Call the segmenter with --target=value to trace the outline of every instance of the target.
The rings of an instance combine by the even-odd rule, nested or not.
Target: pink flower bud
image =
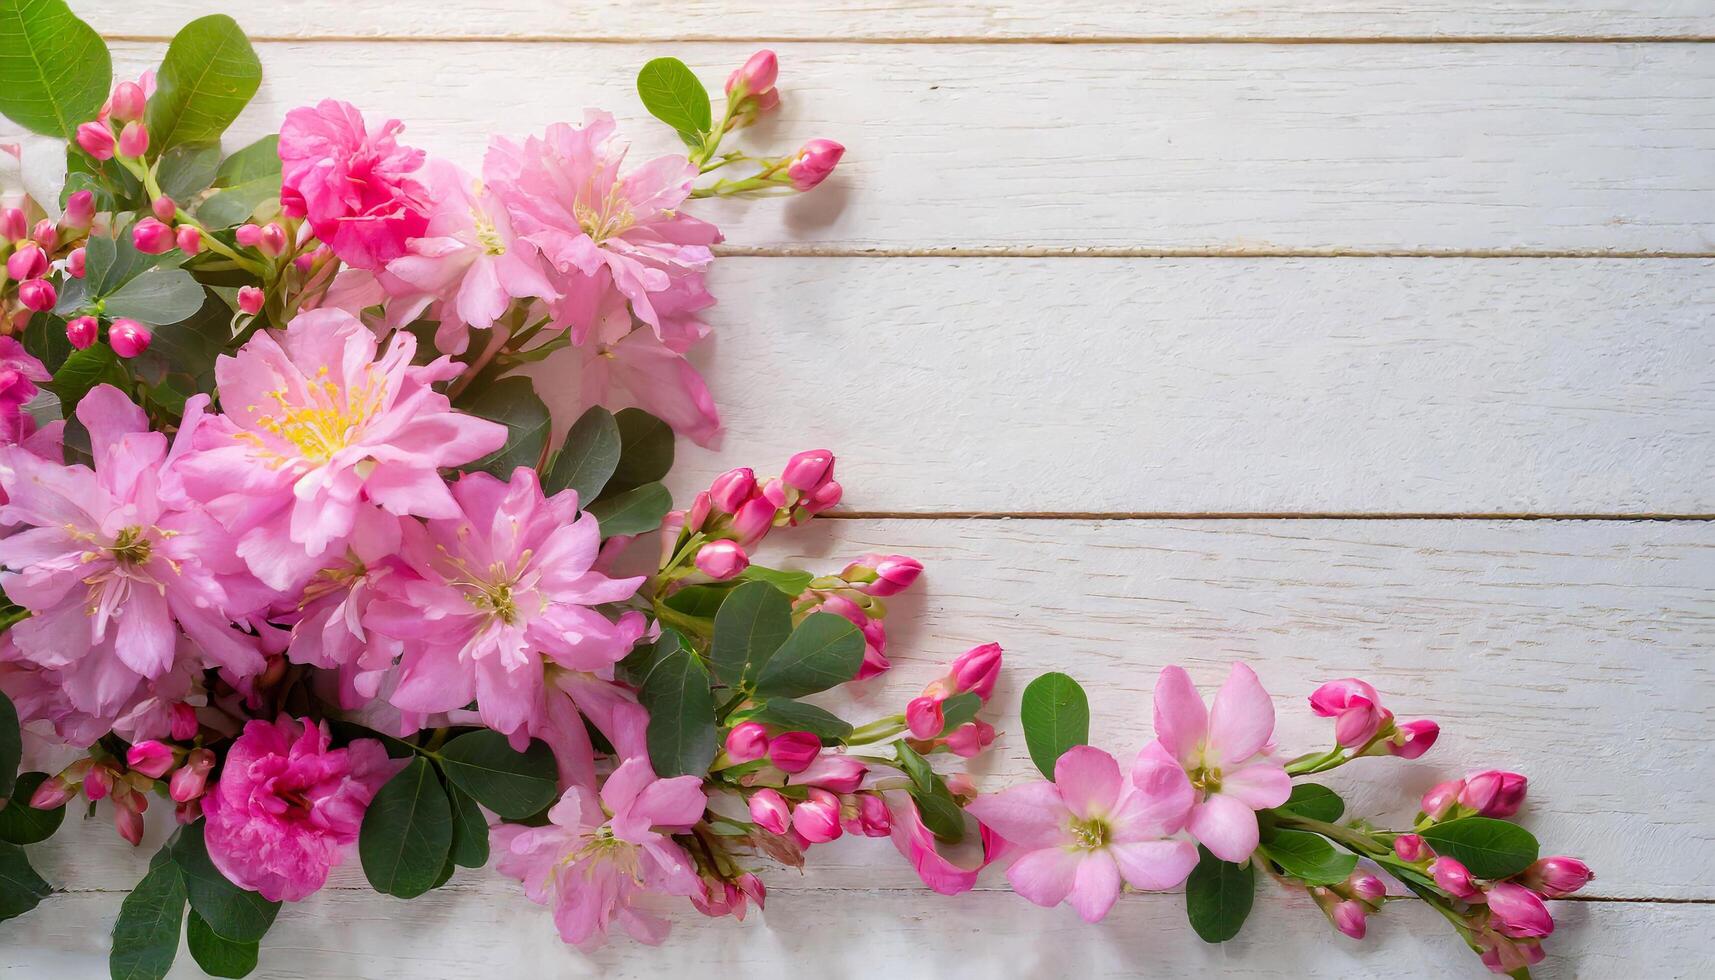
[[[765,884],[754,873],[746,872],[736,880],[736,887],[761,909],[765,906],[767,892]]]
[[[768,788],[757,790],[748,800],[752,821],[765,831],[774,834],[784,834],[789,824],[790,816],[790,809],[784,798],[775,790]]]
[[[197,255],[202,249],[202,237],[200,229],[194,226],[186,224],[178,227],[175,235],[176,243],[179,249],[189,255]]]
[[[1308,698],[1312,711],[1319,716],[1336,718],[1336,743],[1343,747],[1354,748],[1367,744],[1379,731],[1383,723],[1390,715],[1382,708],[1379,697],[1371,685],[1355,678],[1347,678],[1323,684]]]
[[[961,692],[970,691],[976,693],[985,704],[991,695],[1001,667],[1003,651],[998,643],[987,643],[972,648],[956,658],[952,665],[951,672],[955,690]]]
[[[1499,882],[1491,886],[1486,896],[1491,918],[1491,926],[1503,935],[1514,938],[1540,939],[1552,934],[1554,927],[1553,919],[1541,897],[1523,886],[1512,882]]]
[[[835,141],[824,139],[812,139],[803,146],[788,166],[787,171],[793,187],[799,191],[808,191],[823,182],[834,170],[846,149]]]
[[[61,227],[71,232],[80,233],[89,229],[93,223],[95,211],[93,192],[88,190],[82,190],[73,193],[68,197],[65,210],[61,220]]]
[[[1439,735],[1439,725],[1430,719],[1412,721],[1397,725],[1393,734],[1381,742],[1381,747],[1387,754],[1409,760],[1417,759],[1426,753],[1435,743]]]
[[[829,480],[818,489],[800,502],[799,508],[806,517],[826,511],[839,503],[843,494],[843,488],[837,481]]]
[[[33,227],[32,238],[45,250],[51,252],[58,243],[58,228],[52,219],[43,218]]]
[[[26,242],[18,247],[7,260],[6,269],[8,276],[15,280],[25,280],[40,277],[48,272],[49,260],[44,250],[34,243]]]
[[[79,247],[69,253],[66,260],[66,273],[72,277],[80,279],[86,277],[87,255],[85,247]]]
[[[28,220],[22,209],[13,207],[0,211],[0,236],[9,242],[15,242],[27,238],[29,233]]]
[[[169,795],[176,803],[186,803],[199,797],[204,793],[208,776],[212,770],[215,762],[214,754],[209,749],[199,748],[190,752],[185,765],[174,772],[169,783]]]
[[[18,293],[20,302],[26,308],[38,313],[52,309],[58,299],[56,288],[47,279],[31,279],[20,284]]]
[[[116,354],[123,358],[133,358],[147,350],[152,339],[150,331],[142,324],[132,319],[118,319],[111,324],[108,335],[109,343]]]
[[[785,508],[789,505],[787,485],[780,478],[775,478],[762,485],[760,489],[760,496],[777,509]]]
[[[1393,840],[1393,849],[1400,860],[1410,863],[1416,863],[1433,856],[1433,852],[1420,835],[1408,833],[1400,835]]]
[[[776,514],[776,507],[760,496],[743,504],[734,515],[732,521],[732,530],[741,545],[752,546],[762,540],[771,528]]]
[[[757,488],[754,472],[748,468],[737,468],[726,472],[717,477],[710,486],[709,493],[712,506],[718,513],[733,514],[756,494]]]
[[[114,821],[116,829],[121,837],[134,846],[140,845],[144,831],[144,823],[140,811],[117,805],[114,809]]]
[[[98,161],[110,160],[114,156],[116,144],[113,133],[107,124],[100,122],[86,122],[79,126],[76,133],[76,142],[89,156]]]
[[[64,805],[76,795],[76,785],[67,783],[62,777],[56,776],[46,780],[37,787],[27,804],[32,808],[42,810],[51,810]]]
[[[1505,771],[1489,770],[1466,777],[1464,790],[1459,794],[1459,805],[1475,810],[1479,815],[1487,817],[1508,817],[1517,813],[1525,798],[1528,781],[1524,775]]]
[[[840,794],[849,794],[857,791],[868,772],[868,767],[856,759],[840,753],[823,753],[792,779],[792,784],[815,786]]]
[[[808,450],[792,455],[780,478],[788,487],[807,493],[816,490],[831,478],[835,457],[829,450]]]
[[[868,793],[857,796],[857,818],[846,825],[849,831],[869,837],[885,837],[891,834],[891,816],[884,800],[878,795]]]
[[[261,288],[254,286],[244,286],[239,289],[237,297],[239,309],[246,314],[255,315],[263,309],[267,297]]]
[[[1462,863],[1444,856],[1435,858],[1429,869],[1438,887],[1456,898],[1467,900],[1478,896],[1481,892],[1467,868]]]
[[[197,735],[200,727],[195,710],[192,706],[181,702],[173,705],[171,709],[170,734],[172,738],[180,740],[190,740]],[[197,754],[194,749],[191,754],[194,760]]]
[[[1378,906],[1386,894],[1386,886],[1376,875],[1363,871],[1357,871],[1347,879],[1346,886],[1354,898],[1373,907]]]
[[[772,50],[764,49],[755,53],[738,69],[733,72],[727,80],[725,89],[729,98],[737,99],[774,89],[778,75],[778,58]]]
[[[142,118],[146,108],[146,98],[142,88],[137,82],[121,82],[113,91],[109,105],[109,116],[122,123]]]
[[[937,737],[944,726],[944,717],[940,699],[932,696],[920,696],[908,702],[905,713],[908,728],[913,736],[919,739],[929,739]]]
[[[177,213],[177,206],[173,199],[164,195],[155,198],[151,204],[151,212],[159,220],[165,223],[173,223]]]
[[[979,719],[960,726],[947,736],[946,744],[953,753],[963,758],[973,758],[985,750],[993,743],[996,733],[992,725]]]
[[[1331,921],[1337,930],[1348,937],[1360,940],[1365,937],[1367,930],[1367,909],[1357,901],[1348,900],[1337,903],[1330,912]]]
[[[86,349],[95,343],[99,335],[99,324],[95,317],[86,315],[75,318],[67,322],[66,333],[69,343],[76,349],[81,350]]]
[[[717,581],[729,579],[743,572],[749,566],[749,559],[744,549],[735,542],[723,539],[710,542],[699,549],[695,559],[695,564],[699,571]]]
[[[132,241],[137,250],[146,254],[162,254],[172,249],[176,245],[171,227],[150,216],[141,220],[132,227]]]
[[[819,737],[810,732],[800,731],[790,731],[774,737],[769,744],[768,757],[775,767],[789,774],[801,773],[808,768],[820,752],[821,744]]]
[[[157,740],[146,740],[132,745],[128,750],[126,759],[128,767],[153,779],[158,779],[171,769],[175,760],[171,747]]]
[[[1464,780],[1451,780],[1436,785],[1424,794],[1421,801],[1421,807],[1424,814],[1433,820],[1439,820],[1445,817],[1458,802],[1461,794],[1465,788]]]
[[[257,247],[267,257],[277,257],[285,252],[287,245],[287,239],[284,229],[276,223],[271,223],[263,227]]]
[[[138,119],[125,124],[120,133],[118,144],[119,154],[126,157],[142,157],[147,151],[149,144],[149,133],[144,123]]]
[[[762,758],[767,754],[769,742],[766,727],[758,722],[745,722],[736,726],[729,732],[725,742],[725,750],[730,759],[736,763],[743,763]]]
[[[805,840],[813,844],[834,840],[842,835],[839,798],[826,790],[812,788],[809,792],[809,799],[797,805],[792,812],[792,826]]]
[[[256,247],[260,243],[262,236],[262,230],[260,226],[248,223],[239,226],[235,232],[235,240],[241,247]]]
[[[708,519],[712,509],[709,494],[705,491],[697,494],[686,514],[685,527],[689,530],[694,532],[702,529]]]
[[[108,796],[113,784],[112,780],[113,776],[112,770],[103,765],[98,765],[91,769],[84,779],[83,786],[85,796],[91,801],[98,801]]]
[[[922,564],[914,558],[900,555],[888,555],[880,558],[874,565],[876,580],[869,586],[868,594],[878,597],[887,597],[898,594],[911,586],[924,570]]]
[[[1520,880],[1525,887],[1547,898],[1562,898],[1579,891],[1595,877],[1588,865],[1575,858],[1564,856],[1552,856],[1538,860],[1522,873]]]

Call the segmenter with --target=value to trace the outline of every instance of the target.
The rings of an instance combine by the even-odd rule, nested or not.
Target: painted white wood
[[[1697,36],[1715,34],[1715,11],[1700,0],[1418,0],[1167,0],[1144,4],[1113,3],[1102,0],[1058,0],[1049,4],[1002,0],[958,4],[907,0],[480,0],[453,5],[426,0],[356,5],[338,0],[299,0],[287,5],[238,5],[220,0],[159,0],[142,6],[126,0],[79,0],[73,6],[87,21],[109,34],[169,36],[188,20],[212,12],[232,13],[253,35],[274,37],[381,36],[410,37],[562,37],[628,40],[694,37],[881,39],[930,38],[1308,38],[1492,36],[1522,37]]]
[[[1711,673],[1711,627],[1715,622],[1715,523],[1695,522],[1259,521],[1001,521],[825,520],[769,540],[758,561],[832,570],[863,551],[898,550],[926,562],[921,591],[890,600],[890,652],[897,666],[839,707],[859,722],[898,711],[960,651],[988,639],[1006,646],[1009,662],[989,713],[1004,739],[973,774],[990,790],[1033,777],[1015,712],[1024,686],[1041,671],[1064,670],[1081,680],[1091,696],[1093,742],[1128,758],[1151,738],[1150,691],[1162,665],[1182,662],[1211,693],[1235,658],[1251,663],[1276,699],[1279,744],[1286,755],[1321,749],[1331,743],[1332,723],[1311,716],[1303,700],[1318,683],[1349,675],[1370,679],[1401,718],[1432,717],[1444,725],[1442,741],[1422,761],[1362,760],[1320,778],[1348,798],[1351,816],[1409,820],[1420,794],[1436,782],[1486,768],[1513,768],[1533,779],[1525,821],[1552,852],[1580,855],[1598,870],[1592,896],[1715,900],[1715,792],[1709,783],[1705,734],[1715,722],[1715,679]],[[135,852],[113,834],[104,816],[90,826],[71,828],[31,851],[48,880],[73,888],[125,888],[136,881],[171,819],[155,813],[149,843]],[[854,840],[816,849],[805,877],[779,871],[769,880],[821,888],[919,888],[915,876],[886,841]],[[361,888],[355,857],[334,882]]]
[[[754,147],[787,150],[811,136],[835,137],[850,148],[838,175],[817,193],[791,202],[722,202],[698,211],[721,224],[733,246],[766,249],[1153,249],[1272,253],[1284,250],[1564,250],[1709,252],[1715,246],[1715,45],[890,45],[780,44],[785,102]],[[667,151],[677,141],[641,111],[632,83],[647,58],[676,52],[714,84],[754,48],[750,45],[283,43],[259,44],[266,74],[263,91],[233,131],[234,140],[270,132],[289,108],[325,97],[350,99],[372,117],[405,119],[408,141],[474,166],[492,133],[522,135],[597,105],[617,113],[642,150]],[[156,62],[161,44],[115,44],[119,71],[136,72]]]

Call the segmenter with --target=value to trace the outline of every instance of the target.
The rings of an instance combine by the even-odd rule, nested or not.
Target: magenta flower
[[[1246,860],[1258,845],[1259,831],[1255,811],[1276,807],[1288,798],[1292,787],[1283,765],[1272,757],[1273,705],[1253,671],[1243,664],[1234,664],[1211,709],[1206,709],[1187,672],[1175,665],[1163,669],[1154,693],[1154,723],[1157,740],[1144,750],[1175,761],[1186,770],[1197,797],[1186,828],[1220,859],[1234,863]]]
[[[376,336],[357,319],[339,310],[318,310],[298,315],[281,336],[259,331],[235,356],[221,356],[215,366],[223,414],[206,419],[195,431],[195,452],[178,462],[188,490],[239,537],[238,551],[259,579],[284,592],[319,570],[352,532],[360,509],[370,502],[394,514],[438,518],[459,514],[438,470],[475,460],[505,444],[505,426],[454,411],[446,397],[430,387],[457,371],[446,358],[424,367],[412,367],[415,338],[399,332],[378,361]]]
[[[638,896],[648,892],[687,897],[700,895],[702,886],[692,859],[669,835],[688,831],[703,815],[706,803],[700,779],[692,775],[658,780],[645,757],[630,758],[609,776],[598,795],[583,786],[572,786],[549,812],[549,824],[538,828],[501,822],[491,829],[491,839],[499,853],[495,869],[523,882],[526,895],[535,903],[553,906],[555,923],[563,940],[587,951],[602,945],[613,920],[639,941],[654,945],[665,939],[669,923],[632,905]]]
[[[27,352],[17,339],[0,336],[0,445],[20,444],[36,430],[33,419],[23,408],[39,391],[37,385],[48,381],[51,377],[43,364]]]
[[[596,518],[577,512],[576,492],[567,491],[545,499],[535,471],[519,466],[508,485],[485,473],[464,474],[453,488],[457,509],[452,517],[405,523],[401,558],[419,578],[398,580],[393,599],[373,605],[366,620],[372,627],[405,642],[406,650],[391,702],[406,711],[439,712],[462,707],[475,699],[484,725],[519,738],[541,722],[546,695],[544,661],[569,671],[606,671],[627,654],[643,631],[640,616],[614,623],[590,606],[629,599],[644,579],[615,579],[591,570],[601,544]]]
[[[1066,901],[1089,923],[1102,920],[1117,899],[1123,881],[1140,890],[1163,890],[1181,884],[1198,862],[1196,844],[1175,836],[1186,824],[1195,797],[1191,783],[1179,766],[1146,750],[1139,758],[1128,783],[1111,754],[1088,746],[1075,746],[1063,754],[1056,764],[1054,782],[1040,781],[975,799],[965,809],[1020,851],[1006,873],[1015,890],[1030,901],[1048,908]]]
[[[1316,716],[1336,718],[1336,743],[1342,747],[1356,748],[1366,745],[1392,718],[1392,714],[1382,706],[1380,698],[1372,685],[1355,678],[1345,678],[1320,685],[1309,697],[1309,703]]]
[[[9,631],[22,657],[56,673],[78,711],[109,717],[129,700],[143,681],[165,677],[176,666],[181,628],[208,662],[244,677],[263,669],[255,639],[232,629],[232,620],[257,611],[266,600],[232,556],[232,542],[216,524],[185,504],[164,480],[169,456],[166,436],[149,430],[145,414],[114,387],[101,384],[80,401],[75,414],[88,431],[96,469],[47,461],[20,446],[0,447],[0,488],[9,500],[0,510],[0,523],[26,526],[0,542],[0,589],[33,614]],[[191,425],[206,399],[196,399],[186,411]]]
[[[282,716],[275,724],[251,719],[227,752],[218,783],[202,798],[208,852],[216,867],[231,881],[272,901],[298,901],[319,889],[358,837],[364,813],[376,793],[404,764],[389,759],[379,740],[358,739],[341,749],[331,749],[327,727]]]
[[[326,99],[314,106],[289,110],[280,129],[279,152],[282,163],[282,199],[295,214],[301,208],[318,237],[346,264],[373,272],[404,253],[407,240],[423,235],[429,198],[427,189],[411,175],[423,166],[424,152],[398,145],[395,138],[404,126],[397,120],[388,120],[378,131],[367,130],[360,111],[346,103]]]

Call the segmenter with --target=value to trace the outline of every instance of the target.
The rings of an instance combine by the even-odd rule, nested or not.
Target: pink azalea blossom
[[[316,725],[282,716],[276,723],[251,719],[227,752],[218,783],[202,797],[208,855],[229,880],[272,901],[299,901],[322,887],[331,869],[341,863],[358,836],[365,811],[380,788],[403,764],[389,759],[379,740],[361,739],[334,750],[325,723]]]
[[[241,677],[259,671],[264,664],[254,639],[233,629],[233,621],[256,610],[262,598],[232,556],[232,542],[216,524],[184,504],[168,480],[169,447],[165,435],[150,431],[143,412],[114,387],[101,384],[80,401],[75,414],[88,431],[95,468],[49,462],[20,446],[0,447],[0,488],[9,500],[0,510],[0,523],[26,526],[0,542],[0,589],[33,614],[9,630],[21,657],[56,672],[73,706],[81,712],[110,717],[148,680],[165,677],[177,664],[179,630],[189,636],[208,665],[224,667]],[[199,416],[205,396],[187,407],[187,425]]]
[[[1221,860],[1237,863],[1247,859],[1258,844],[1259,832],[1255,811],[1276,807],[1288,798],[1292,787],[1283,765],[1271,755],[1275,712],[1270,699],[1250,667],[1234,664],[1211,709],[1207,709],[1185,669],[1174,665],[1162,670],[1154,694],[1154,726],[1158,740],[1145,750],[1176,761],[1188,774],[1197,799],[1186,828]]]
[[[485,473],[464,474],[454,486],[455,516],[405,524],[401,558],[417,577],[398,581],[395,598],[372,606],[365,622],[407,644],[399,681],[390,701],[408,711],[436,712],[459,708],[475,699],[484,724],[522,741],[546,711],[545,662],[570,671],[610,671],[642,635],[642,617],[632,616],[615,623],[590,606],[629,599],[644,579],[615,579],[591,570],[601,544],[596,518],[578,513],[576,493],[570,490],[545,499],[535,471],[519,466],[507,484]]]
[[[33,419],[23,408],[39,391],[38,384],[48,382],[50,376],[43,364],[27,352],[19,341],[9,336],[0,338],[0,445],[12,445],[24,442],[36,429]]]
[[[356,709],[377,696],[385,676],[403,649],[402,642],[369,629],[363,620],[370,604],[378,600],[391,576],[403,572],[403,565],[395,557],[401,544],[400,519],[377,509],[360,510],[344,556],[317,573],[279,618],[291,624],[291,638],[286,654],[290,661],[339,672],[339,700],[343,708]]]
[[[238,552],[261,580],[284,592],[324,566],[354,529],[359,509],[371,503],[396,514],[447,519],[460,513],[438,470],[467,463],[502,446],[507,436],[503,425],[453,411],[447,398],[430,386],[458,372],[446,357],[424,367],[412,367],[415,339],[399,332],[378,361],[376,336],[356,318],[337,310],[317,310],[297,316],[281,336],[259,331],[236,355],[219,357],[215,370],[224,415],[210,417],[195,431],[196,452],[178,463],[188,489],[239,538]]]
[[[404,253],[407,240],[422,235],[427,224],[428,190],[412,175],[424,165],[424,152],[399,145],[395,139],[404,126],[397,120],[389,120],[377,130],[367,130],[360,111],[346,103],[326,99],[314,106],[289,110],[280,129],[279,152],[282,163],[282,197],[291,211],[304,213],[318,237],[345,263],[361,269],[376,270]]]
[[[602,945],[614,920],[637,940],[654,945],[665,939],[669,923],[634,906],[635,899],[648,892],[687,897],[699,896],[703,889],[693,861],[669,835],[686,831],[703,816],[706,802],[699,778],[690,775],[658,780],[645,757],[633,757],[622,764],[608,778],[598,794],[583,786],[572,786],[549,812],[549,824],[538,828],[501,822],[491,829],[491,840],[499,853],[496,869],[523,882],[526,894],[535,903],[553,906],[555,923],[563,940],[587,951]]]
[[[1194,842],[1176,836],[1190,816],[1195,792],[1185,772],[1174,762],[1148,750],[1141,754],[1127,782],[1112,755],[1089,746],[1075,746],[1059,757],[1053,782],[1040,781],[975,799],[966,809],[1020,851],[1006,873],[1015,890],[1033,903],[1050,907],[1066,901],[1089,923],[1102,920],[1117,899],[1123,881],[1140,890],[1164,890],[1182,883],[1199,860]]]
[[[669,424],[673,429],[705,447],[715,446],[721,427],[720,416],[704,379],[681,353],[673,350],[647,329],[629,330],[611,341],[605,340],[605,330],[581,350],[582,362],[579,396],[582,408],[598,404],[612,408],[639,407]]]

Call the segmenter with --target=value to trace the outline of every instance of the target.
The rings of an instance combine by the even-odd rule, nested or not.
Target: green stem
[[[907,729],[903,714],[897,714],[857,727],[845,741],[848,746],[867,745],[891,739]]]
[[[1287,775],[1294,777],[1324,772],[1336,768],[1349,760],[1343,756],[1343,748],[1337,745],[1325,753],[1301,757],[1286,764]]]

